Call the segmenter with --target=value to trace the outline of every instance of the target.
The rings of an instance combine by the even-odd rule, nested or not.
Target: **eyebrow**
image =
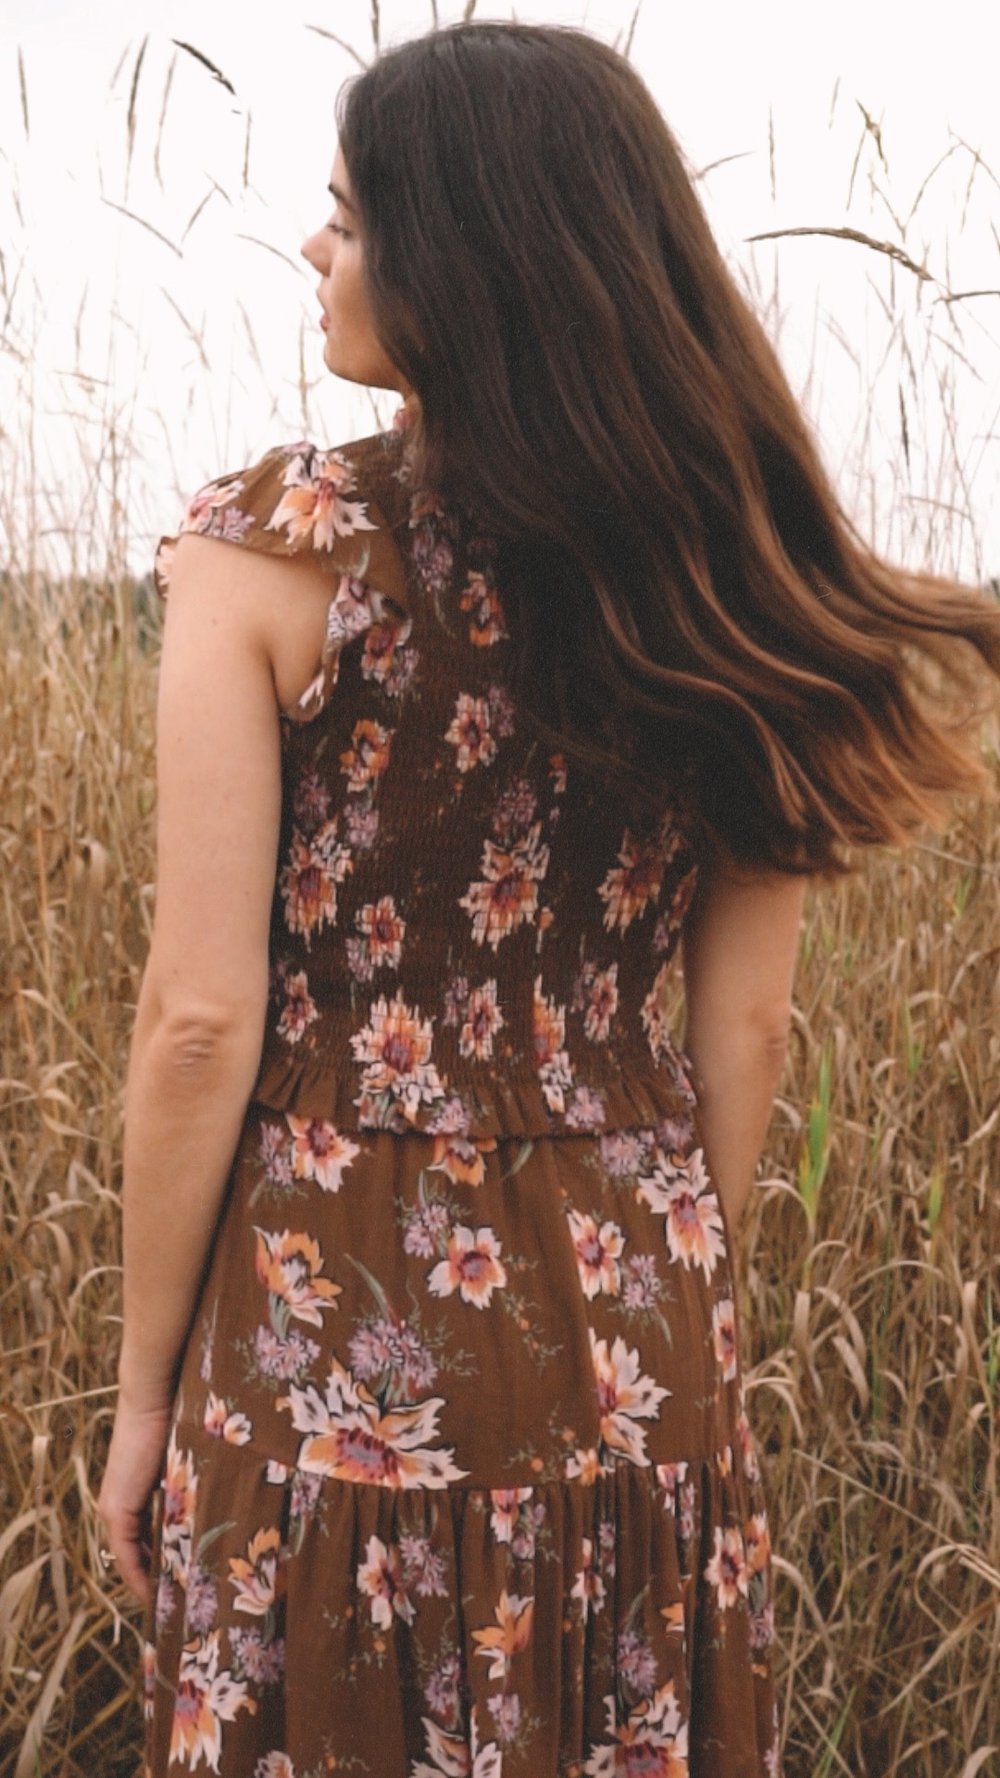
[[[329,193],[348,210],[354,211],[354,207],[350,200],[342,190],[331,180],[328,186]]]

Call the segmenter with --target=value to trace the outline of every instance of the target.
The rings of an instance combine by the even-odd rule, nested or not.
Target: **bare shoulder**
[[[186,532],[178,538],[171,574],[169,606],[197,606],[201,621],[224,626],[235,653],[264,652],[270,665],[277,705],[283,710],[291,709],[313,677],[322,649],[328,608],[336,581],[314,556],[281,557],[235,548],[218,538]]]

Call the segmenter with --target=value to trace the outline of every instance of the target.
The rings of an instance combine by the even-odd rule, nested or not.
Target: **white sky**
[[[210,0],[0,0],[0,242],[10,314],[0,342],[0,512],[19,512],[13,548],[21,556],[29,530],[43,534],[53,559],[98,568],[115,548],[143,573],[156,535],[175,526],[181,498],[206,479],[306,430],[332,444],[374,429],[371,399],[323,371],[313,272],[297,258],[300,240],[326,218],[335,90],[354,64],[308,25],[328,28],[370,55],[370,0]],[[942,304],[942,290],[1000,289],[1000,137],[993,0],[840,3],[827,9],[794,4],[643,0],[632,56],[695,167],[739,155],[703,179],[699,189],[725,255],[770,305],[768,323],[842,495],[864,531],[893,554],[978,576],[1000,572],[1000,297]],[[858,245],[809,237],[748,246],[745,237],[771,228],[845,225],[895,241],[927,178],[946,151],[905,229],[906,250],[943,282],[930,285]],[[581,24],[610,41],[629,26],[634,0],[518,0],[519,18]],[[383,39],[389,43],[430,27],[430,1],[382,0]],[[125,176],[129,90],[145,35],[131,167]],[[170,40],[191,42],[228,76],[235,96]],[[907,473],[900,448],[900,385],[907,403],[912,465]],[[881,128],[885,166],[863,128],[862,106]],[[30,133],[23,132],[17,50],[25,67]],[[172,61],[175,67],[155,169],[159,118]],[[769,183],[768,117],[773,119],[776,195]],[[248,116],[250,120],[249,190],[242,180]],[[459,16],[463,6],[440,0],[442,22]],[[510,16],[510,7],[479,5],[479,16]],[[166,238],[119,214],[123,204]],[[383,395],[377,412],[386,421],[396,403]],[[928,501],[956,509],[934,521]]]

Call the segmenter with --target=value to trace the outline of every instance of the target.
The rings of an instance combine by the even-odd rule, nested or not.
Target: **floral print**
[[[271,930],[271,1001],[255,1097],[283,1108],[326,1110],[341,1127],[431,1129],[444,1101],[459,1108],[466,1136],[482,1137],[521,1127],[533,1134],[621,1128],[677,1105],[689,1091],[664,1010],[683,922],[697,885],[698,863],[680,780],[658,814],[638,810],[625,786],[609,796],[598,775],[546,746],[516,696],[510,618],[498,577],[496,541],[427,491],[409,487],[403,433],[393,431],[333,452],[297,441],[198,491],[181,524],[250,549],[289,555],[304,551],[331,571],[331,594],[321,661],[296,706],[282,713],[283,813]],[[397,1065],[374,1087],[372,1071],[385,1020],[424,1076]],[[156,556],[157,585],[169,592],[171,539]],[[328,1103],[332,1056],[342,1057],[335,1103]],[[384,991],[366,1000],[358,991],[371,983]]]
[[[307,692],[281,716],[283,800],[271,925],[266,1039],[185,1350],[153,1520],[153,1590],[142,1634],[143,1777],[322,1778],[333,1771],[384,1778],[763,1778],[781,1771],[773,1679],[771,1541],[759,1462],[744,1406],[735,1297],[724,1216],[699,1136],[697,1087],[664,1010],[698,864],[681,790],[655,820],[550,747],[517,704],[511,656],[515,613],[497,574],[495,540],[409,480],[404,435],[396,431],[332,452],[299,440],[198,492],[181,527],[283,557],[307,550],[332,575],[323,651]],[[156,555],[157,585],[169,589],[170,539]]]

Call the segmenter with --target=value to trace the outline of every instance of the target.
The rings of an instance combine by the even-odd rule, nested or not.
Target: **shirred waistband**
[[[523,1071],[492,1075],[487,1082],[456,1076],[443,1084],[443,1093],[432,1099],[384,1094],[361,1103],[360,1071],[348,1051],[339,1063],[330,1058],[265,1049],[251,1099],[272,1109],[329,1121],[344,1130],[388,1129],[397,1133],[422,1132],[477,1137],[601,1134],[620,1128],[655,1127],[667,1121],[676,1125],[679,1146],[697,1118],[697,1083],[687,1057],[675,1050],[673,1063],[652,1064],[648,1056],[622,1057],[616,1070],[576,1070],[561,1111],[550,1106],[540,1079]]]

